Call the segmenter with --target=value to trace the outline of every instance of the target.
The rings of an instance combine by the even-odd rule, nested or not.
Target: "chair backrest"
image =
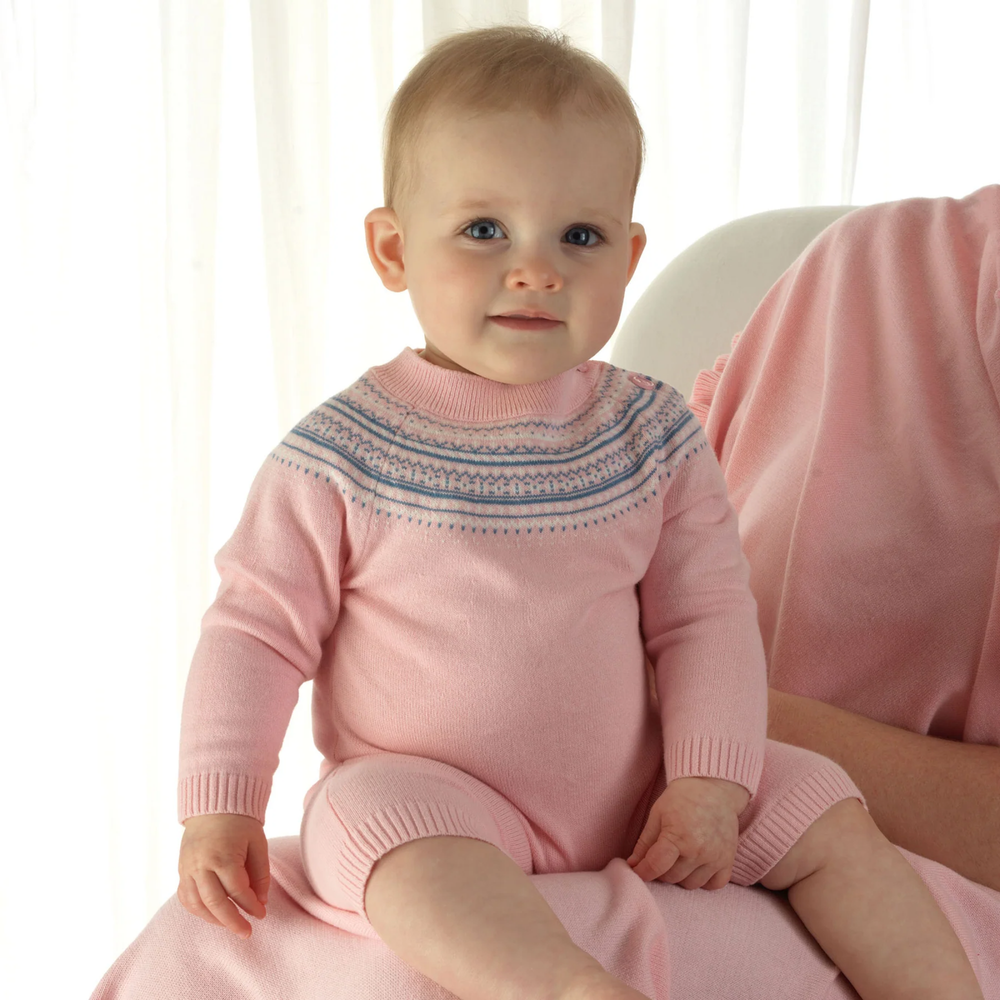
[[[857,206],[812,206],[773,210],[737,219],[711,231],[672,260],[653,281],[638,300],[618,330],[610,358],[613,365],[664,380],[688,398],[699,370],[712,367],[719,355],[729,353],[733,336],[743,329],[765,294],[821,231]]]

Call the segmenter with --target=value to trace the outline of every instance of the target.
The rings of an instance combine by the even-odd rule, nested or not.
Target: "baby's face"
[[[611,338],[619,320],[625,290],[645,245],[644,227],[630,221],[630,191],[634,165],[622,130],[573,115],[551,124],[532,115],[506,113],[463,119],[436,117],[420,143],[416,191],[397,214],[386,208],[374,209],[365,220],[369,254],[387,288],[408,291],[426,340],[425,360],[513,385],[548,379],[594,356]],[[541,309],[559,321],[537,329],[503,325],[494,316]]]

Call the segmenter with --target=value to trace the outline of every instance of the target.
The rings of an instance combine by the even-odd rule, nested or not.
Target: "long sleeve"
[[[662,724],[667,782],[683,776],[719,777],[740,784],[755,794],[762,770],[767,727],[767,669],[755,602],[749,587],[749,566],[741,550],[736,512],[728,499],[724,475],[695,417],[690,414],[667,440],[668,466],[679,463],[669,480],[664,477],[663,524],[654,555],[639,587],[641,624],[646,650],[654,670]]]
[[[299,462],[292,434],[267,458],[255,478],[237,529],[214,558],[221,581],[217,596],[205,614],[186,685],[182,711],[178,797],[178,821],[200,814],[237,813],[263,820],[279,753],[302,682],[313,679],[340,610],[340,572],[346,553],[343,545],[344,505],[341,489],[331,484],[321,463]]]

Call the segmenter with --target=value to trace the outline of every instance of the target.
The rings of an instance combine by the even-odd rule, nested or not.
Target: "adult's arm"
[[[769,688],[768,738],[818,752],[842,766],[864,794],[872,819],[891,843],[942,864],[973,881],[1000,891],[1000,747],[959,742],[912,733],[818,701]]]

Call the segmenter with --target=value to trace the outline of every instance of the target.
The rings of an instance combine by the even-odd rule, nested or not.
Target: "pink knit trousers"
[[[527,875],[547,873],[535,865],[525,817],[509,801],[482,782],[447,764],[420,757],[391,753],[380,753],[346,760],[329,774],[303,815],[300,841],[304,870],[316,894],[330,905],[356,913],[365,920],[364,891],[373,866],[381,857],[400,844],[427,836],[456,835],[487,841],[509,855]],[[789,851],[807,828],[837,801],[855,796],[867,807],[863,795],[845,771],[828,757],[800,748],[767,739],[761,783],[740,817],[738,846],[731,882],[747,886],[755,884]],[[643,808],[631,845],[645,825],[652,804],[665,788],[665,774],[662,765]]]

